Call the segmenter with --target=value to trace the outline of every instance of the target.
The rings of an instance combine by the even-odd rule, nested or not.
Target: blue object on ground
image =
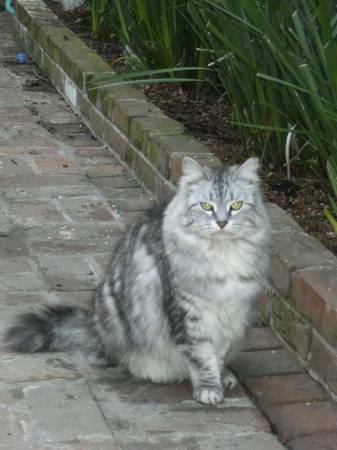
[[[14,14],[15,12],[15,10],[12,5],[13,0],[6,0],[5,4],[5,8],[6,12],[10,14]]]
[[[22,64],[26,64],[27,62],[27,57],[25,52],[21,51],[17,53],[16,52],[16,56],[15,58],[17,63]]]

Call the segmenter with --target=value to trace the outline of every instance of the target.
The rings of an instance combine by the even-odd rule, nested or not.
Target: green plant
[[[270,158],[276,161],[287,155],[289,177],[291,156],[295,156],[306,168],[313,170],[328,166],[329,181],[336,180],[337,163],[337,6],[333,0],[290,0],[286,2],[276,2],[272,0],[246,0],[239,2],[232,0],[189,0],[188,8],[204,43],[214,55],[214,63],[220,80],[233,105],[234,120],[241,128],[244,137],[257,147],[266,150]],[[336,212],[335,204],[331,207]],[[295,155],[290,155],[292,149]]]
[[[102,30],[110,29],[118,34],[125,50],[125,56],[131,68],[135,70],[150,70],[166,68],[170,77],[174,77],[172,69],[189,66],[194,66],[194,77],[201,83],[193,84],[199,88],[205,76],[204,68],[208,65],[209,55],[200,49],[201,42],[193,27],[189,21],[187,9],[187,0],[91,0],[91,19],[92,33],[96,36],[102,35]]]
[[[90,17],[91,31],[93,37],[103,40],[108,38],[114,30],[111,21],[111,2],[108,0],[89,0]]]

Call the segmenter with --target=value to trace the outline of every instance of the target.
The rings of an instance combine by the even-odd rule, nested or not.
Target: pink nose
[[[228,221],[217,221],[218,226],[222,229],[226,226],[227,222]]]

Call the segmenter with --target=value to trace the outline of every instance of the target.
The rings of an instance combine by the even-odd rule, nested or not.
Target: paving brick
[[[0,174],[1,178],[13,177],[17,177],[31,175],[35,174],[33,167],[29,163],[29,162],[22,158],[16,156],[8,157],[0,156]]]
[[[3,134],[10,145],[12,145],[33,144],[36,142],[43,146],[49,147],[54,146],[56,142],[52,135],[45,129],[39,125],[28,121],[26,121],[23,123],[16,123],[14,127],[9,121],[7,124],[2,121],[2,127],[0,127],[0,140]],[[0,89],[0,98],[3,99],[4,93],[2,89]],[[5,132],[1,131],[5,127]]]
[[[337,268],[333,271],[304,270],[294,273],[293,278],[293,282],[292,297],[299,311],[313,323],[315,327],[328,341],[332,345],[337,347]]]
[[[4,212],[0,205],[0,237],[4,237],[8,236],[11,232],[13,228],[13,225],[11,221]]]
[[[65,450],[122,450],[122,447],[117,443],[115,439],[111,438],[110,439],[106,438],[104,441],[96,439],[92,439],[89,443],[87,440],[80,440],[79,442],[68,444],[64,449]],[[62,445],[54,448],[56,450],[64,450]]]
[[[0,259],[0,274],[5,273],[11,273],[24,272],[31,271],[31,266],[30,262],[28,258],[24,256],[15,257],[3,258]]]
[[[269,433],[261,433],[252,434],[245,436],[234,436],[229,438],[217,435],[208,435],[206,436],[201,433],[180,434],[170,433],[155,433],[144,436],[124,435],[117,434],[125,450],[155,450],[159,449],[166,450],[281,450],[285,448]]]
[[[102,198],[94,196],[76,196],[78,197],[66,198],[61,198],[57,200],[62,209],[70,218],[72,220],[76,222],[85,222],[89,221],[102,222],[114,222],[114,217],[112,213],[109,208],[105,205]]]
[[[43,156],[35,156],[33,160],[35,165],[37,166],[40,173],[43,174],[57,175],[68,174],[72,173],[77,174],[81,172],[77,164],[70,158],[65,156],[57,155],[48,155],[47,157]]]
[[[99,193],[98,189],[93,184],[76,184],[76,181],[68,180],[63,183],[65,184],[59,184],[52,179],[57,177],[51,177],[50,184],[49,186],[32,187],[24,186],[20,181],[15,187],[6,189],[5,193],[7,199],[32,199],[55,198],[68,197],[86,195],[98,195]]]
[[[11,156],[28,155],[39,155],[54,154],[58,152],[58,147],[55,142],[53,146],[42,146],[36,143],[28,144],[23,143],[15,145],[13,144],[8,146],[0,145],[0,156]]]
[[[247,351],[278,349],[284,347],[273,331],[270,327],[255,327],[253,328],[249,328],[246,334],[242,350]]]
[[[25,227],[29,227],[37,224],[38,225],[41,223],[64,222],[64,218],[51,201],[45,200],[28,199],[24,200],[14,200],[11,205],[11,209],[10,213],[14,220],[20,225],[24,225]]]
[[[11,107],[13,104],[13,98],[15,98],[15,95],[17,91],[16,88],[9,88],[7,83],[7,87],[0,87],[0,97],[1,101],[0,103],[0,107],[4,108],[7,107]],[[15,102],[17,107],[24,107],[24,99],[20,99]]]
[[[336,349],[332,347],[321,338],[318,334],[314,333],[313,338],[311,349],[311,354],[309,362],[309,368],[315,372],[329,387],[334,394],[337,395],[337,353]]]
[[[25,118],[25,119],[31,115],[31,111],[26,107],[23,107],[11,106],[9,107],[0,107],[0,118],[5,119],[11,118],[12,121],[12,119]]]
[[[110,157],[110,161],[113,161],[114,159],[111,153],[106,146],[102,145],[103,146],[85,147],[83,148],[79,147],[71,148],[66,150],[71,154],[71,156],[77,160],[82,161],[83,159],[88,160],[86,159],[91,159],[99,157]]]
[[[293,374],[289,375],[249,378],[244,380],[244,384],[256,399],[261,406],[263,407],[275,404],[280,404],[298,402],[309,402],[321,400],[326,400],[328,397],[326,393],[320,385],[316,382],[307,374]]]
[[[288,441],[296,437],[321,432],[337,431],[337,407],[333,402],[325,401],[317,402],[298,403],[279,405],[274,405],[266,408],[266,413],[272,425],[276,431],[281,441]]]
[[[37,383],[23,389],[24,396],[23,403],[27,405],[30,411],[25,421],[26,442],[32,445],[41,444],[51,442],[71,442],[91,440],[99,438],[102,440],[105,439],[111,442],[111,433],[104,420],[99,409],[89,393],[88,388],[85,382],[80,380],[73,382],[57,380],[47,382]],[[76,420],[68,420],[72,418]]]
[[[119,164],[113,163],[112,164],[110,160],[110,164],[102,162],[98,162],[88,165],[86,169],[84,170],[86,175],[91,178],[104,177],[110,176],[112,177],[116,176],[125,175],[126,173],[126,169],[123,165]]]
[[[114,222],[110,223],[80,223],[55,224],[46,226],[42,225],[34,227],[27,230],[27,237],[30,242],[42,241],[65,240],[74,240],[101,239],[105,240],[112,238],[118,238],[121,233],[121,229],[118,223]]]
[[[6,178],[2,180],[2,187],[6,192],[10,189],[31,189],[35,188],[39,189],[44,188],[58,187],[62,188],[64,186],[83,186],[83,187],[88,185],[88,179],[84,176],[74,174],[70,177],[69,175],[47,175],[36,174],[28,176],[21,176],[18,178]]]
[[[48,256],[39,256],[39,263],[43,276],[51,288],[57,291],[82,291],[95,289],[98,281],[97,277],[89,263],[85,257],[77,256]]]
[[[288,446],[289,450],[336,450],[337,446],[337,431],[333,432],[327,432],[321,433],[311,434],[307,436],[302,436],[294,439],[288,442]]]
[[[59,353],[47,354],[21,355],[10,353],[0,355],[0,381],[11,383],[18,382],[24,382],[42,380],[48,380],[56,378],[69,380],[79,378],[81,375],[63,354]]]
[[[75,255],[79,254],[84,255],[89,255],[106,254],[112,252],[119,240],[118,238],[94,239],[69,240],[49,240],[45,241],[33,242],[30,246],[31,251],[35,254],[58,255]]]
[[[16,449],[21,450],[20,447],[23,441],[23,431],[19,416],[15,412],[12,405],[4,404],[0,401],[0,448],[5,449]]]
[[[24,292],[29,291],[37,291],[45,289],[45,285],[39,274],[30,272],[26,272],[24,273],[10,273],[0,274],[0,292],[2,293],[12,291]]]
[[[28,254],[27,246],[23,239],[24,239],[24,232],[18,231],[16,230],[7,235],[0,236],[0,254],[2,258],[16,258],[21,257],[29,255]]]
[[[115,190],[119,188],[139,188],[140,186],[138,181],[130,176],[126,175],[120,175],[122,176],[105,177],[95,178],[91,178],[91,182],[107,197],[110,198],[115,195]]]
[[[248,377],[258,377],[267,375],[288,374],[301,372],[301,368],[295,357],[286,350],[280,349],[276,350],[253,351],[249,352],[240,352],[231,363],[233,369],[240,379],[244,379]]]
[[[177,384],[174,389],[170,388],[169,394],[165,395],[166,402],[161,402],[161,396],[165,387],[160,388],[148,389],[149,397],[148,401],[139,401],[147,397],[140,392],[147,386],[144,382],[138,388],[134,385],[129,393],[126,385],[131,386],[125,377],[120,374],[120,378],[106,378],[91,381],[91,389],[101,408],[113,432],[129,433],[133,435],[159,433],[207,433],[230,437],[235,433],[251,433],[270,430],[268,424],[262,417],[245,398],[239,400],[229,398],[221,405],[216,408],[208,408],[193,401],[186,385]],[[166,399],[170,399],[169,404]]]

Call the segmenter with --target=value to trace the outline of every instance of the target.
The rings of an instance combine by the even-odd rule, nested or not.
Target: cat
[[[48,306],[39,312],[31,312],[19,317],[6,333],[5,340],[10,349],[24,352],[59,351],[81,348],[114,365],[121,364],[134,376],[156,382],[171,382],[189,378],[192,384],[194,399],[205,404],[215,404],[223,401],[225,389],[235,386],[235,377],[226,370],[225,364],[230,352],[243,336],[248,322],[253,300],[265,284],[268,264],[268,248],[269,224],[259,187],[258,160],[252,157],[240,166],[220,167],[202,167],[195,160],[185,157],[182,162],[182,174],[176,194],[166,206],[153,206],[132,224],[122,237],[112,257],[110,265],[102,282],[98,288],[89,310],[67,305]]]

